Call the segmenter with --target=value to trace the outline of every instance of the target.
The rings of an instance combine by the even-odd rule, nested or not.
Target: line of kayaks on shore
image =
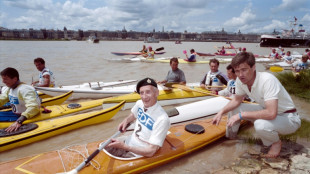
[[[4,131],[4,128],[9,126],[13,122],[1,122],[0,131],[0,152],[4,151],[35,142],[69,131],[90,125],[104,122],[114,117],[120,109],[130,109],[140,97],[137,93],[133,92],[123,95],[76,103],[58,105],[74,93],[72,90],[68,92],[53,98],[54,103],[46,104],[46,108],[52,111],[51,113],[42,113],[42,109],[40,115],[25,121],[23,126],[19,132],[9,134]],[[168,134],[164,145],[152,158],[130,159],[117,159],[105,154],[104,152],[100,152],[98,156],[101,167],[99,171],[89,166],[82,170],[83,173],[113,173],[140,172],[145,171],[176,158],[180,157],[190,152],[198,149],[222,137],[225,133],[225,124],[223,121],[219,127],[211,125],[209,121],[205,120],[196,123],[204,127],[206,131],[202,134],[196,135],[184,130],[185,124],[174,126],[170,129],[170,134]],[[197,101],[196,102],[180,106],[167,110],[169,116],[172,124],[186,122],[197,119],[210,116],[218,112],[221,108],[227,104],[229,100],[223,97],[213,97],[208,95],[209,91],[200,88],[196,83],[189,87],[190,91],[174,88],[164,90],[160,89],[158,100],[161,106]],[[4,173],[17,173],[22,170],[31,173],[57,173],[72,170],[66,167],[62,167],[68,162],[62,160],[66,159],[59,156],[57,151],[46,153],[6,162],[0,163],[0,170]],[[102,110],[78,114],[75,113],[83,110],[92,109],[99,106],[103,106]],[[95,150],[100,142],[97,142],[86,145],[90,152]],[[72,159],[74,163],[73,168],[82,161],[76,161]],[[242,104],[245,105],[256,105],[254,104]],[[112,161],[113,165],[109,166]],[[188,140],[189,136],[192,139]],[[67,116],[69,114],[75,114]]]
[[[194,121],[192,124],[200,125],[205,130],[196,134],[186,131],[186,127],[189,125],[188,121],[204,117],[208,117],[218,112],[222,107],[228,103],[228,99],[221,97],[215,97],[207,99],[166,110],[169,116],[172,124],[188,122],[172,126],[162,148],[151,158],[144,157],[135,159],[123,159],[106,154],[102,151],[94,158],[101,166],[99,170],[95,169],[90,165],[84,168],[81,172],[84,173],[138,173],[149,170],[155,167],[185,155],[202,147],[224,136],[225,134],[225,120],[218,126],[212,125],[210,119],[198,121]],[[110,108],[99,111],[43,121],[34,123],[39,127],[32,131],[7,138],[0,138],[1,142],[1,150],[5,150],[20,146],[20,143],[28,143],[33,140],[38,140],[71,130],[84,126],[103,122],[112,118],[124,105],[126,101],[123,101]],[[21,171],[32,173],[56,173],[69,171],[78,166],[84,160],[81,158],[75,158],[81,160],[74,160],[76,159],[67,157],[77,155],[75,151],[64,149],[45,153],[6,162],[0,163],[0,170],[4,173],[17,173]],[[94,142],[86,145],[89,152],[93,152],[101,142]],[[70,149],[80,150],[84,145],[70,147]],[[243,103],[242,105],[253,107],[254,104]],[[4,139],[8,139],[8,143],[4,143]],[[207,105],[209,109],[205,109]],[[66,151],[65,154],[61,152]]]

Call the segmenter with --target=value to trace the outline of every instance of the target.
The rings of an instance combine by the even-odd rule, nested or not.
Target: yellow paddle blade
[[[277,66],[271,66],[270,69],[271,72],[281,72],[285,69],[284,68]]]

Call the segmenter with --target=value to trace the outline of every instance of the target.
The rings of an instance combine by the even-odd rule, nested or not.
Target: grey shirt
[[[173,70],[169,70],[165,80],[168,82],[166,83],[181,82],[186,82],[185,76],[183,71],[179,69],[178,69],[174,71]]]

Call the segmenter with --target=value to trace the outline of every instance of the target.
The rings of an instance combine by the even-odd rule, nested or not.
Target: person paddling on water
[[[55,80],[53,72],[49,70],[49,69],[45,67],[45,62],[43,58],[37,57],[39,58],[34,59],[34,63],[37,69],[40,73],[39,74],[39,81],[36,81],[32,83],[33,86],[42,87],[55,87]]]
[[[148,52],[146,54],[142,55],[148,59],[154,59],[155,52],[153,51],[151,46],[148,47]]]
[[[309,68],[309,64],[310,64],[308,61],[309,58],[308,55],[304,54],[301,59],[300,61],[297,61],[292,64],[292,70],[295,72],[299,72],[301,71]]]
[[[262,141],[265,146],[270,146],[269,152],[263,156],[269,158],[280,156],[279,155],[282,147],[282,143],[279,137],[279,134],[285,135],[293,133],[300,127],[301,121],[291,97],[276,77],[270,73],[264,72],[256,72],[255,59],[253,54],[249,52],[237,54],[232,60],[231,64],[234,69],[237,76],[236,85],[236,92],[234,97],[213,119],[213,124],[218,125],[221,120],[222,116],[230,111],[236,112],[232,115],[227,122],[227,126],[237,133],[240,121],[245,120],[253,121],[256,134]],[[247,95],[258,103],[256,111],[250,111],[245,108],[244,109],[240,109],[243,98]]]
[[[218,53],[222,55],[226,53],[225,48],[223,45],[221,50],[218,50]]]
[[[110,153],[116,156],[126,158],[138,156],[152,157],[163,145],[168,131],[170,127],[170,120],[167,114],[163,108],[158,104],[157,99],[159,92],[157,88],[157,83],[153,79],[149,78],[145,78],[137,83],[136,90],[139,95],[140,93],[141,100],[138,100],[135,105],[131,110],[131,113],[123,120],[119,126],[119,130],[122,132],[125,132],[128,125],[135,121],[135,127],[133,132],[130,136],[126,137],[126,141],[121,141],[116,139],[112,139],[111,143],[107,145],[106,150]]]
[[[187,84],[186,83],[186,81],[184,73],[181,69],[178,68],[178,63],[179,65],[178,58],[174,58],[176,57],[170,59],[170,64],[171,70],[169,70],[167,75],[165,79],[166,80],[156,82],[160,84],[171,83],[177,83],[183,85]]]
[[[222,73],[222,72],[218,70],[219,66],[219,62],[218,60],[214,58],[215,59],[211,59],[209,63],[210,69],[211,70],[207,72],[209,73],[206,73],[200,83],[200,87],[203,88],[207,88],[213,90],[216,95],[218,91],[222,89],[223,88],[217,87],[211,87],[214,86],[220,86],[227,85],[227,81],[229,80],[226,75]]]
[[[25,83],[20,82],[19,75],[18,71],[14,68],[8,67],[1,72],[2,82],[9,88],[5,92],[0,95],[0,106],[1,106],[9,101],[12,107],[12,111],[0,112],[0,121],[17,121],[4,130],[7,132],[17,131],[24,121],[35,116],[39,114],[40,110],[40,106],[41,102],[39,97],[35,90],[32,86],[24,84]]]
[[[191,49],[190,52],[191,54],[189,58],[187,55],[188,54],[184,54],[186,55],[186,59],[184,59],[185,61],[192,62],[196,62],[196,54],[194,49]]]
[[[139,51],[143,54],[146,54],[147,53],[147,49],[145,45],[143,45],[143,47],[141,51]]]

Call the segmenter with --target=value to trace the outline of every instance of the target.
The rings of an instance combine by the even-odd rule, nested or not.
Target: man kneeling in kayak
[[[157,99],[159,93],[156,82],[150,78],[146,78],[138,82],[136,89],[141,96],[141,100],[138,100],[135,105],[131,110],[131,113],[123,120],[119,126],[119,131],[125,132],[128,124],[134,121],[136,121],[134,130],[132,134],[126,138],[125,142],[116,139],[112,139],[111,143],[105,148],[108,152],[116,156],[127,158],[131,157],[138,156],[152,157],[163,144],[170,126],[170,120],[167,114],[162,107],[158,104]]]
[[[4,104],[9,101],[12,107],[12,111],[4,112],[0,112],[0,121],[16,121],[4,131],[11,132],[16,131],[22,124],[25,120],[32,117],[37,115],[40,111],[40,103],[41,105],[40,99],[36,93],[35,89],[31,86],[20,82],[19,78],[19,74],[17,70],[13,68],[9,67],[1,72],[2,81],[9,89],[5,93],[1,94],[0,99],[0,107]]]

